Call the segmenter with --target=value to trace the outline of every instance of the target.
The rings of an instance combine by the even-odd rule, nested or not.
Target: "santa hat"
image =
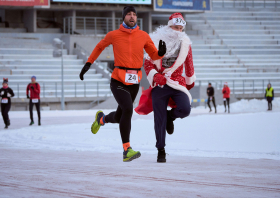
[[[228,86],[228,83],[226,82],[225,81],[224,85]]]
[[[168,26],[180,25],[184,27],[185,27],[186,23],[184,19],[182,14],[180,13],[175,13],[173,14],[169,17]]]

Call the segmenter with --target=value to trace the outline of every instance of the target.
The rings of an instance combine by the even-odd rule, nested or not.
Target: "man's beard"
[[[156,31],[150,34],[150,36],[156,47],[158,47],[159,41],[162,40],[166,43],[166,46],[167,50],[165,56],[167,58],[173,55],[178,48],[180,48],[181,44],[181,40],[182,41],[184,37],[187,37],[186,33],[173,30],[173,29],[168,26],[160,26],[160,27],[156,29]]]
[[[132,28],[133,27],[137,24],[136,23],[135,21],[133,25],[130,25],[130,21],[124,21],[124,22],[127,26]]]

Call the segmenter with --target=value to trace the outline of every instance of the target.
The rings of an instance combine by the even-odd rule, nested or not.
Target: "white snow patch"
[[[280,116],[280,112],[261,112],[259,113],[233,114],[203,115],[193,116],[183,119],[177,119],[175,122],[175,132],[171,136],[167,134],[166,143],[166,152],[171,155],[186,156],[215,157],[242,158],[258,159],[262,158],[280,160],[280,124],[279,120]],[[34,126],[11,130],[4,130],[0,131],[0,144],[8,144],[16,147],[23,148],[62,150],[95,151],[115,153],[115,152],[122,153],[122,146],[118,124],[105,124],[95,136],[90,132],[91,123],[79,124],[68,124],[67,123],[63,125],[41,126]],[[143,153],[156,154],[154,124],[153,117],[149,115],[148,119],[135,119],[132,121],[131,144],[135,150],[139,150]]]

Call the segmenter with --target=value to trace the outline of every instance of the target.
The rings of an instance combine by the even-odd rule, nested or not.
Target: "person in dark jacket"
[[[30,118],[31,120],[30,125],[32,125],[34,124],[33,113],[33,106],[35,103],[36,111],[37,109],[38,119],[38,124],[40,127],[41,123],[40,106],[40,87],[39,83],[36,82],[36,76],[32,76],[31,79],[31,83],[28,84],[26,91],[27,98],[29,98],[30,99],[29,104]],[[30,91],[30,96],[29,94]]]
[[[208,84],[207,93],[208,97],[208,101],[207,103],[210,110],[209,112],[210,112],[212,111],[210,103],[212,101],[213,104],[215,109],[215,113],[217,113],[214,94],[214,89],[211,84],[211,83]]]
[[[0,89],[1,99],[1,111],[3,119],[5,125],[5,129],[7,129],[10,124],[10,121],[8,113],[11,107],[11,97],[15,96],[13,90],[9,87],[8,86],[8,78],[4,78],[2,83],[3,87]]]
[[[268,103],[268,110],[272,110],[272,100],[274,100],[274,90],[270,83],[267,85],[267,87],[265,91],[265,98],[267,99]]]

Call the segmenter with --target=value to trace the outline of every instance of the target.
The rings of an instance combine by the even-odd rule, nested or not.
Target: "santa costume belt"
[[[114,67],[119,69],[126,70],[134,70],[139,71],[142,69],[140,68],[130,68],[118,66],[116,66]]]

